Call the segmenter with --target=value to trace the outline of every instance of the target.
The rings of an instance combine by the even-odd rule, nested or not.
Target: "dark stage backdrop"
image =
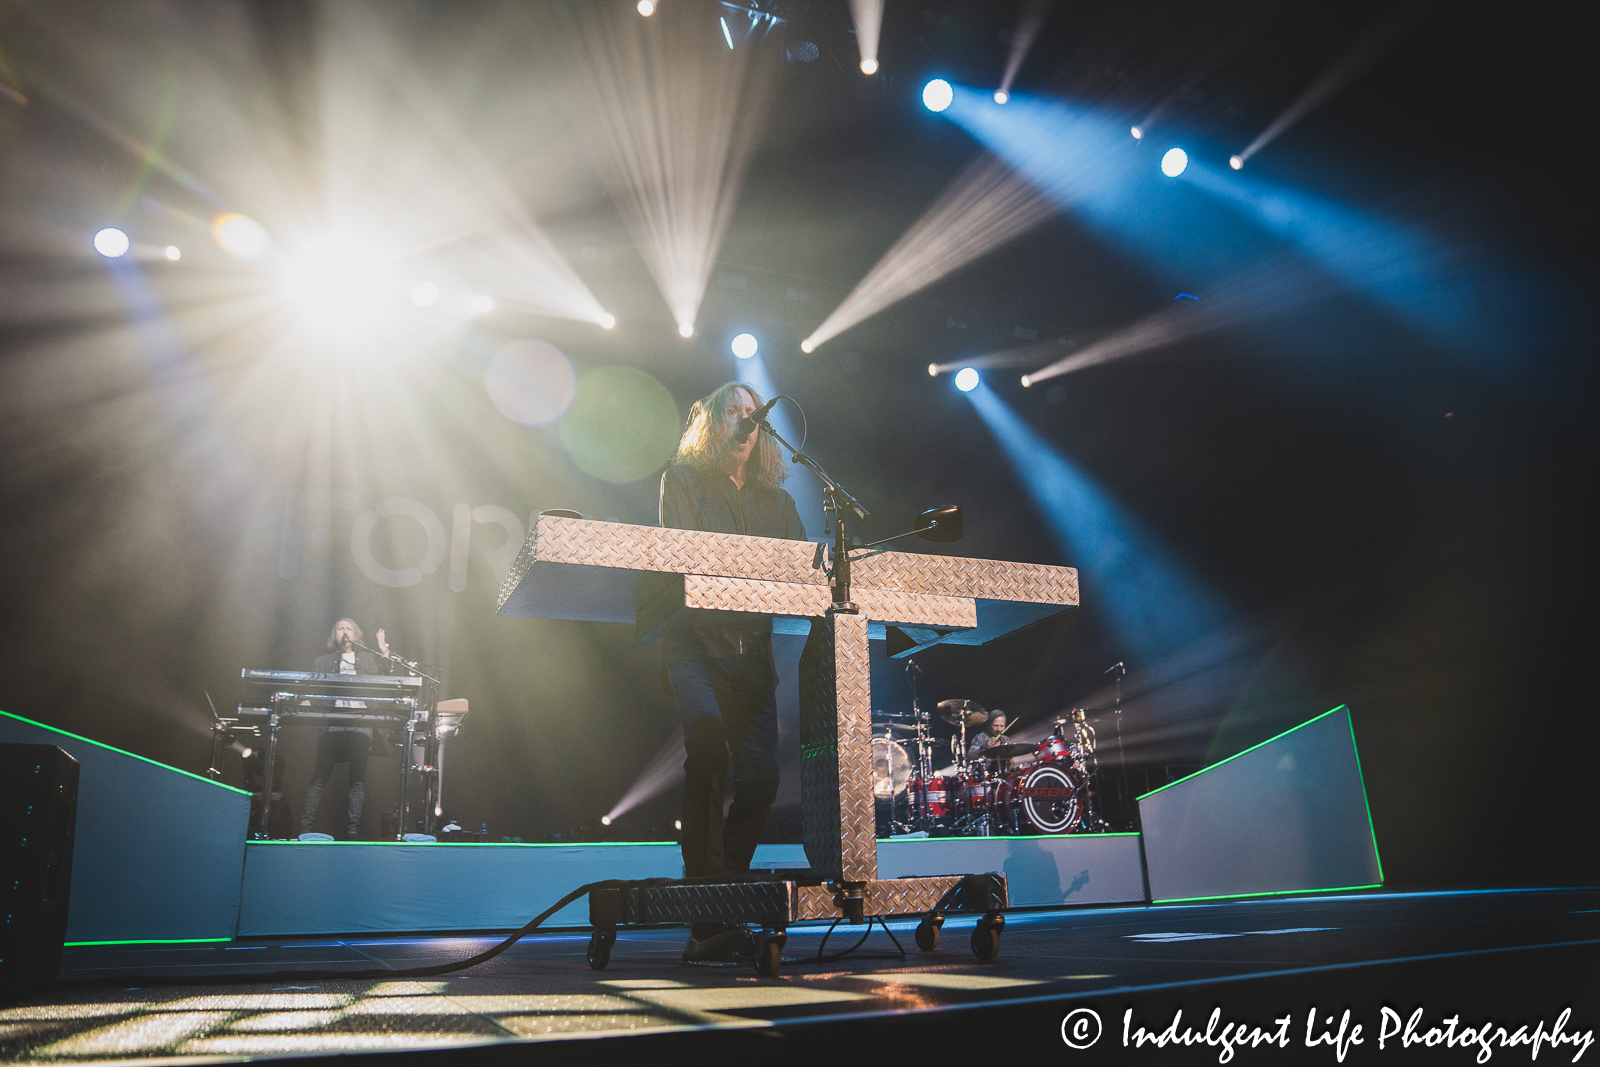
[[[935,648],[923,655],[925,701],[964,696],[1009,711],[1029,737],[1068,707],[1110,704],[1109,665],[1127,663],[1121,733],[1135,790],[1231,754],[1342,703],[1350,706],[1386,875],[1394,886],[1501,885],[1594,877],[1593,513],[1594,211],[1586,140],[1586,43],[1545,12],[1479,19],[1430,12],[1384,59],[1250,162],[1238,179],[1336,210],[1319,247],[1285,239],[1276,199],[1259,214],[1143,168],[1099,217],[1073,202],[1028,233],[803,355],[798,344],[984,149],[971,133],[920,107],[914,85],[947,59],[966,85],[992,84],[1015,9],[973,3],[924,24],[920,6],[890,4],[883,78],[844,77],[825,63],[783,68],[690,339],[682,339],[586,148],[584,100],[560,81],[566,39],[540,19],[569,5],[373,6],[373,27],[341,38],[304,4],[284,19],[150,3],[56,3],[47,22],[15,8],[0,60],[0,463],[0,707],[196,772],[208,763],[208,704],[234,704],[240,667],[308,668],[341,613],[440,670],[473,712],[449,759],[450,808],[468,825],[527,840],[592,821],[675,756],[655,655],[619,626],[496,618],[493,591],[537,509],[652,522],[659,472],[690,402],[742,372],[727,342],[750,329],[772,384],[805,404],[810,451],[876,512],[866,538],[904,531],[922,507],[959,502],[969,514],[963,543],[914,549],[1080,567],[1083,607],[983,649]],[[1383,12],[1327,6],[1263,37],[1272,9],[1061,5],[1024,70],[1026,93],[1132,115],[1183,98],[1163,119],[1199,166],[1247,143]],[[327,345],[284,289],[277,259],[253,266],[216,248],[206,223],[220,209],[257,215],[287,251],[331,209],[333,184],[401,247],[426,249],[461,218],[540,238],[619,321],[609,332],[508,301],[485,315],[421,315],[402,292],[355,345]],[[1306,289],[1274,304],[1238,298],[1217,328],[1023,390],[1013,366],[986,371],[988,415],[925,367],[1033,344],[1078,352],[1198,294],[1195,311],[1265,264],[1290,264]],[[510,422],[485,393],[490,360],[511,341],[547,341],[570,357],[579,386],[572,410],[543,428]],[[1372,235],[1444,250],[1419,270],[1431,317],[1417,321],[1406,268],[1385,289],[1362,271]],[[1221,71],[1210,95],[1186,90],[1190,58],[1232,52],[1237,29],[1260,61]],[[619,838],[671,824],[671,788],[624,816]],[[114,263],[91,252],[88,236],[113,220],[130,229],[136,253]],[[874,673],[881,707],[906,709],[904,675],[886,662]],[[298,809],[310,745],[291,743],[288,799]],[[1156,25],[1167,26],[1181,62],[1145,61]],[[505,290],[541,296],[516,262],[490,279]],[[1114,762],[1115,718],[1097,710],[1103,763]],[[1031,491],[1051,478],[1078,488],[1043,507]],[[373,811],[384,802],[393,762],[375,761]],[[298,65],[326,53],[317,81]]]

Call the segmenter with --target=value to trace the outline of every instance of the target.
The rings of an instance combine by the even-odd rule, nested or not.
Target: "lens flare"
[[[271,253],[273,243],[270,234],[256,221],[236,212],[218,214],[213,220],[211,228],[213,236],[219,246],[230,255],[249,261],[261,261]]]
[[[953,87],[943,79],[933,79],[925,85],[922,94],[922,101],[927,109],[936,113],[942,112],[950,106],[954,98]]]
[[[571,410],[559,423],[559,439],[575,463],[589,475],[619,484],[631,483],[659,471],[673,457],[681,427],[679,412],[668,390],[648,373],[632,367],[612,366],[590,371],[580,379]]]
[[[968,366],[959,371],[955,377],[955,385],[961,392],[970,392],[976,388],[980,381],[980,377],[978,371]]]
[[[1188,163],[1187,153],[1182,148],[1173,148],[1164,154],[1161,163],[1161,170],[1166,176],[1175,178],[1184,172]]]
[[[577,377],[570,360],[559,348],[545,340],[528,339],[509,342],[491,357],[485,375],[485,390],[497,410],[509,420],[525,426],[538,426],[548,424],[566,413],[577,393]]]

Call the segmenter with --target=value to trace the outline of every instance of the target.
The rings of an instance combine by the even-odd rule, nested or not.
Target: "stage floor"
[[[605,972],[585,964],[586,933],[567,931],[529,937],[496,959],[462,974],[419,980],[208,983],[207,977],[274,970],[404,968],[465,956],[493,944],[493,937],[451,937],[243,941],[225,944],[69,947],[61,979],[106,983],[99,987],[63,987],[0,1011],[0,1063],[251,1057],[433,1049],[489,1060],[538,1052],[540,1063],[624,1059],[672,1052],[758,1053],[770,1061],[867,1052],[857,1041],[891,1040],[897,1052],[952,1050],[962,1046],[1063,1051],[1060,1027],[1069,1008],[1092,1005],[1104,1019],[1103,1053],[1116,1053],[1125,1008],[1135,1009],[1134,1024],[1163,1030],[1178,1006],[1201,1029],[1213,1007],[1271,1030],[1274,1017],[1293,1012],[1292,1042],[1302,1045],[1308,1008],[1355,1011],[1373,1045],[1383,1003],[1407,1014],[1421,1006],[1428,1026],[1455,1012],[1476,1021],[1553,1025],[1564,1006],[1573,1008],[1566,1033],[1600,1027],[1600,888],[1414,894],[1364,893],[1182,905],[1033,910],[1009,914],[998,960],[980,965],[967,947],[972,917],[950,917],[938,951],[916,952],[910,922],[890,923],[908,957],[891,960],[894,946],[878,929],[849,960],[813,964],[824,927],[793,927],[779,976],[759,979],[751,967],[683,965],[679,960],[683,928],[623,930]],[[860,936],[840,926],[828,950],[845,948]],[[1526,1049],[1507,1049],[1495,1062],[1521,1062]],[[1552,1055],[1553,1062],[1571,1062],[1570,1045]],[[1330,1047],[1315,1058],[1336,1063]]]

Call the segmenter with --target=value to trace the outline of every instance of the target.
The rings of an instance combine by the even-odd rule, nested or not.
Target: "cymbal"
[[[979,753],[978,758],[1009,759],[1035,752],[1035,744],[1021,743],[1008,743],[988,746]]]
[[[941,719],[950,724],[958,725],[964,722],[967,726],[981,725],[988,721],[988,714],[980,705],[973,701],[962,699],[952,699],[941,702],[937,705]]]

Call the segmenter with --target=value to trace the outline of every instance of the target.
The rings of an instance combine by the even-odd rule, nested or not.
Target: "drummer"
[[[1004,736],[1008,725],[1006,713],[995,709],[990,714],[982,732],[978,733],[969,746],[967,755],[969,761],[984,759],[984,750],[990,746],[1010,743],[1010,739]],[[998,759],[998,771],[1004,772],[1009,769],[1010,759]]]

